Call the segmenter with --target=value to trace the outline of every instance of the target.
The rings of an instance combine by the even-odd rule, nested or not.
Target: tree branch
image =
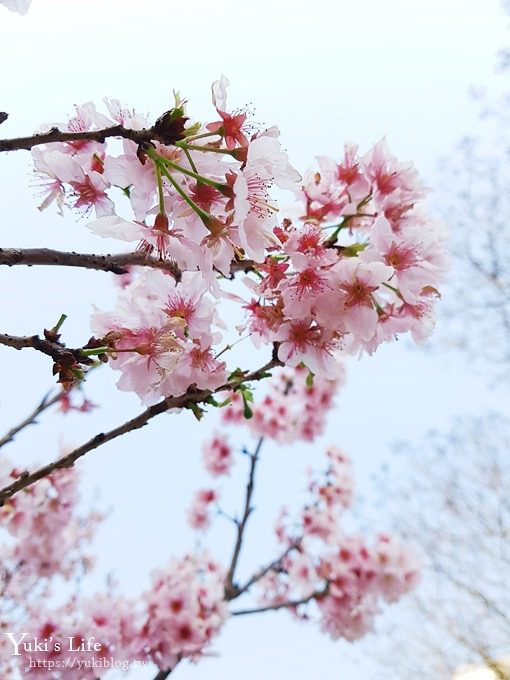
[[[0,152],[20,150],[29,150],[38,145],[60,142],[61,143],[81,141],[95,141],[103,144],[108,137],[119,137],[131,140],[138,144],[148,143],[155,140],[167,145],[170,141],[157,130],[155,126],[147,129],[135,130],[127,128],[121,125],[116,125],[106,128],[95,130],[72,132],[61,131],[58,127],[53,127],[46,132],[35,134],[30,136],[0,140]]]
[[[128,266],[143,266],[160,269],[170,272],[178,282],[181,278],[182,274],[175,262],[171,260],[164,260],[148,257],[142,252],[134,252],[112,255],[78,253],[42,248],[24,249],[16,248],[0,248],[0,265],[12,266],[19,265],[34,266],[32,265],[78,267],[99,270],[119,274],[126,274]],[[249,272],[254,270],[257,265],[252,259],[238,260],[234,259],[231,264],[230,271],[233,276],[238,272]]]
[[[166,680],[173,671],[179,661],[177,661],[177,662],[171,669],[165,670],[160,670],[154,678],[154,680]]]
[[[244,508],[242,518],[237,523],[237,535],[230,566],[225,579],[225,600],[228,601],[237,597],[241,592],[234,582],[235,572],[239,558],[245,529],[248,519],[253,509],[251,503],[254,487],[255,471],[264,439],[262,436],[258,442],[254,453],[250,455],[250,468],[248,480],[246,488]]]
[[[15,336],[8,334],[0,334],[0,344],[19,350],[27,348],[33,348],[53,358],[55,361],[59,361],[66,357],[77,359],[76,355],[81,350],[73,349],[69,349],[58,343],[47,340],[42,338],[38,335],[28,336]]]
[[[272,605],[269,605],[256,608],[250,608],[231,612],[231,616],[237,616],[261,613],[269,611],[276,611],[283,608],[293,608],[307,603],[314,599],[320,599],[328,595],[329,589],[329,583],[326,583],[325,587],[320,590],[312,592],[309,596],[296,600],[288,601]]]
[[[0,440],[0,448],[12,441],[17,434],[26,427],[36,423],[36,419],[40,414],[59,401],[65,391],[61,390],[52,397],[46,395],[39,404],[28,416],[15,426],[8,431]]]
[[[292,550],[298,549],[299,545],[298,543],[292,543],[283,553],[282,555],[257,571],[253,575],[244,585],[237,588],[235,598],[230,599],[234,599],[248,591],[251,587],[253,585],[261,579],[268,573],[271,571],[278,570],[281,566],[284,559]]]
[[[0,249],[0,265],[25,265],[29,266],[38,265],[79,267],[104,271],[120,275],[128,272],[127,267],[135,265],[156,268],[170,272],[178,282],[181,277],[181,273],[176,263],[171,260],[163,260],[147,257],[141,252],[134,252],[114,255],[90,254],[71,252],[66,252],[43,248],[25,249]]]
[[[272,359],[260,369],[246,374],[241,378],[237,378],[219,387],[215,390],[195,390],[190,388],[186,393],[178,397],[170,396],[151,406],[133,418],[105,433],[99,433],[84,444],[62,457],[30,473],[26,470],[11,484],[0,490],[0,507],[4,504],[6,500],[21,490],[60,469],[72,467],[76,461],[87,453],[116,438],[133,430],[141,428],[156,416],[174,408],[189,408],[196,404],[206,402],[215,393],[235,389],[241,384],[259,380],[264,377],[267,371],[274,367],[283,365],[276,356],[277,346],[274,347]]]
[[[85,369],[107,362],[108,347],[102,347],[95,338],[91,337],[83,347],[74,349],[67,347],[60,339],[59,328],[66,316],[62,314],[57,326],[50,330],[44,329],[44,339],[38,335],[28,336],[15,336],[8,334],[0,334],[0,344],[19,350],[27,348],[32,348],[45,354],[53,359],[53,375],[58,375],[58,382],[67,391],[84,378]]]
[[[28,336],[15,336],[8,334],[0,334],[0,344],[19,350],[31,348],[41,352],[51,357],[55,362],[62,363],[70,363],[88,361],[89,357],[85,354],[81,348],[77,349],[68,348],[59,342],[42,338],[38,335]]]
[[[243,272],[247,273],[256,269],[257,263],[250,259],[236,260],[235,258],[231,263],[230,267],[230,271],[232,275],[238,272]]]
[[[454,574],[445,569],[441,568],[441,564],[435,564],[433,568],[448,581],[452,582],[459,589],[467,593],[476,600],[480,601],[486,610],[496,615],[506,627],[510,633],[510,619],[504,610],[499,607],[494,601],[489,599],[484,593],[459,579],[455,578]]]

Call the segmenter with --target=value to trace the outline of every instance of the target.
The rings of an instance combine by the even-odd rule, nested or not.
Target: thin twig
[[[61,266],[78,267],[109,272],[120,275],[128,272],[128,267],[133,265],[161,269],[172,274],[178,282],[181,277],[181,272],[175,262],[171,260],[162,260],[148,257],[142,252],[134,252],[113,255],[92,254],[60,251],[44,248],[22,249],[17,248],[9,249],[0,249],[0,265],[12,266],[17,265],[26,265]]]
[[[212,394],[208,389],[193,394],[187,393],[178,398],[170,397],[148,408],[144,411],[121,425],[105,433],[99,433],[84,444],[62,457],[30,473],[24,473],[13,483],[0,491],[0,506],[6,500],[22,489],[60,469],[71,467],[80,457],[106,443],[126,433],[142,427],[151,419],[171,408],[181,408],[190,403],[196,403],[206,399]]]
[[[237,260],[235,259],[231,262],[230,269],[231,274],[235,274],[237,272],[243,272],[247,273],[256,269],[257,263],[253,260],[249,259]]]
[[[49,394],[45,396],[34,410],[25,418],[19,423],[8,431],[0,440],[0,448],[12,441],[17,434],[26,427],[33,424],[36,424],[36,418],[43,412],[59,401],[65,391],[61,390],[51,397],[50,398]]]
[[[250,469],[246,488],[244,508],[242,517],[237,523],[237,533],[236,540],[230,566],[225,581],[225,599],[228,601],[234,599],[240,594],[239,590],[234,581],[235,573],[241,550],[244,533],[248,519],[253,510],[251,503],[254,487],[255,471],[264,439],[262,436],[258,442],[254,453],[250,455]]]
[[[299,548],[299,543],[292,543],[283,553],[280,557],[274,560],[254,573],[252,577],[242,586],[238,587],[236,590],[236,598],[248,591],[251,587],[253,585],[261,579],[268,573],[272,571],[278,570],[281,566],[284,559],[291,551]]]
[[[214,390],[196,390],[190,389],[184,394],[178,397],[170,396],[151,406],[133,418],[105,433],[99,433],[84,444],[62,457],[30,473],[26,470],[11,484],[0,490],[0,507],[9,498],[21,490],[60,469],[72,467],[76,461],[87,453],[112,440],[131,431],[141,428],[149,422],[152,418],[173,408],[186,408],[208,400],[214,393],[234,389],[247,382],[259,380],[272,368],[283,365],[277,358],[277,345],[274,346],[272,359],[261,368],[228,382]]]
[[[166,670],[160,670],[154,678],[154,680],[166,680],[173,671],[175,668],[178,662],[170,669]]]
[[[269,611],[276,611],[283,608],[294,608],[307,603],[314,599],[320,599],[326,596],[329,591],[329,584],[328,584],[321,590],[315,591],[308,596],[298,600],[287,601],[281,603],[254,608],[250,608],[241,610],[237,610],[230,613],[233,616],[237,616],[261,613]]]

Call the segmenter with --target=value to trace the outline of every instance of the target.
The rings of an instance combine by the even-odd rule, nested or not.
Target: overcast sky
[[[292,162],[303,171],[318,154],[340,155],[344,142],[358,142],[363,152],[384,135],[395,154],[416,164],[433,190],[441,180],[436,170],[437,160],[475,125],[477,112],[468,95],[470,86],[496,86],[495,51],[508,42],[507,21],[495,0],[391,0],[260,2],[120,2],[35,0],[27,16],[21,18],[0,7],[0,108],[11,115],[1,127],[1,137],[30,133],[42,123],[65,121],[73,105],[108,96],[155,117],[168,108],[174,87],[190,101],[190,113],[201,121],[211,117],[210,84],[223,73],[230,78],[229,102],[233,107],[253,103],[256,118],[265,124],[278,124]],[[446,427],[454,413],[475,412],[498,401],[498,393],[484,391],[481,378],[469,371],[466,360],[407,351],[403,342],[380,349],[375,357],[349,362],[347,386],[338,398],[339,408],[321,444],[277,450],[268,445],[257,491],[260,516],[254,520],[247,553],[258,565],[272,515],[284,496],[297,497],[303,467],[328,441],[339,445],[353,456],[362,492],[370,474],[386,459],[392,440],[417,436],[433,427]],[[199,473],[199,443],[215,426],[214,415],[198,426],[189,415],[161,417],[144,429],[93,452],[80,464],[89,500],[96,492],[102,505],[113,510],[97,541],[100,570],[114,569],[127,592],[134,593],[146,587],[150,570],[191,546],[182,514]],[[179,667],[174,677],[222,679],[367,680],[346,658],[346,645],[329,641],[311,626],[297,625],[285,612],[230,624],[215,646],[221,657],[204,661],[199,668]],[[114,299],[110,275],[85,271],[19,268],[0,271],[2,332],[29,335],[53,324],[63,311],[70,315],[66,325],[70,345],[86,337],[91,303],[107,308]],[[2,245],[100,251],[104,246],[69,215],[63,221],[51,209],[40,216],[26,153],[1,157]],[[95,415],[48,419],[22,436],[8,454],[41,461],[55,458],[59,442],[78,444],[105,427],[109,429],[141,409],[135,396],[114,393],[115,374],[105,370],[89,380],[88,395],[103,406]],[[52,383],[45,358],[1,348],[0,429],[5,430],[39,400]],[[219,557],[230,551],[230,535],[217,532]],[[143,680],[155,673],[132,675]]]

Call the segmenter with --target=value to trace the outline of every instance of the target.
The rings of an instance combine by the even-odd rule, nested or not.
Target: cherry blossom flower
[[[331,334],[327,335],[316,325],[312,324],[307,320],[302,321],[288,322],[283,323],[273,338],[279,343],[278,358],[286,365],[295,367],[302,363],[306,365],[313,373],[323,376],[336,376],[338,369],[338,365],[335,359],[334,352],[339,346]]]
[[[396,191],[400,191],[403,198],[408,201],[419,198],[422,193],[422,188],[419,183],[416,170],[410,163],[406,164],[400,163],[389,151],[384,139],[377,144],[364,157],[362,163],[369,179],[375,183],[376,191],[375,196],[385,196]],[[380,197],[377,202],[381,201]]]
[[[229,114],[225,111],[226,107],[226,90],[229,84],[228,79],[222,75],[220,80],[213,83],[212,88],[212,97],[213,103],[217,111],[221,118],[221,121],[210,123],[205,128],[212,132],[216,132],[222,135],[228,150],[234,149],[238,145],[242,147],[248,146],[248,140],[243,130],[247,117],[246,113]]]
[[[204,465],[205,469],[213,476],[218,476],[228,474],[233,463],[232,456],[232,450],[224,436],[217,434],[211,440],[206,442],[202,448]]]
[[[361,262],[357,262],[353,259],[348,259],[338,263],[334,269],[339,281],[339,303],[343,306],[342,323],[346,329],[363,340],[370,340],[375,333],[378,320],[377,301],[374,295],[382,284],[389,281],[393,272],[391,268],[381,263],[373,263],[369,265]]]
[[[196,492],[191,506],[188,512],[188,522],[193,529],[204,530],[208,528],[210,524],[210,506],[218,500],[218,493],[212,489],[201,489]]]

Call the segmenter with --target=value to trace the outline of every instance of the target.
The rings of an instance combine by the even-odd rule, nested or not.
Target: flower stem
[[[171,174],[164,165],[161,165],[161,171],[167,178],[171,183],[175,189],[190,206],[202,220],[205,226],[209,229],[209,225],[210,225],[213,218],[209,213],[204,210],[196,203],[190,197],[175,180]]]
[[[163,189],[163,185],[160,165],[159,163],[155,163],[156,176],[157,180],[159,200],[159,211],[161,215],[165,215],[165,209]]]
[[[102,354],[106,354],[112,351],[111,347],[105,346],[101,347],[99,347],[83,349],[80,350],[80,354],[86,356],[94,356]]]
[[[222,183],[203,176],[198,173],[188,169],[164,157],[159,157],[159,162],[173,169],[186,175],[194,178],[201,183],[206,184],[215,188],[220,192],[224,192],[226,186]]]
[[[383,287],[384,286],[393,292],[398,296],[396,297],[402,298],[402,296],[398,288],[397,288],[386,282],[382,282]]]
[[[217,132],[213,132],[209,132],[203,133],[186,137],[185,143],[212,136],[220,136]],[[177,146],[181,146],[181,144],[177,142]]]
[[[197,173],[198,172],[196,166],[188,149],[183,149],[183,150],[193,171]]]
[[[58,333],[63,324],[67,318],[67,314],[62,313],[54,327],[52,328],[52,332],[57,333]]]
[[[159,154],[153,149],[149,147],[146,151],[147,156],[153,161],[156,167],[156,172],[158,176],[158,184],[160,180],[160,176],[163,166],[166,166],[181,173],[194,178],[199,182],[206,184],[215,188],[223,194],[228,187],[224,184],[201,175],[195,170],[190,170]],[[187,155],[191,165],[195,168],[195,166],[187,148],[183,147],[184,151]]]
[[[212,146],[193,145],[182,143],[178,145],[183,149],[186,149],[205,152],[210,152],[224,154],[233,156],[233,152],[227,149],[222,149],[211,147]]]
[[[242,341],[250,337],[251,333],[248,334],[240,338],[234,342],[230,344],[227,344],[215,357],[216,360],[223,354],[227,351],[231,350],[238,344]]]

